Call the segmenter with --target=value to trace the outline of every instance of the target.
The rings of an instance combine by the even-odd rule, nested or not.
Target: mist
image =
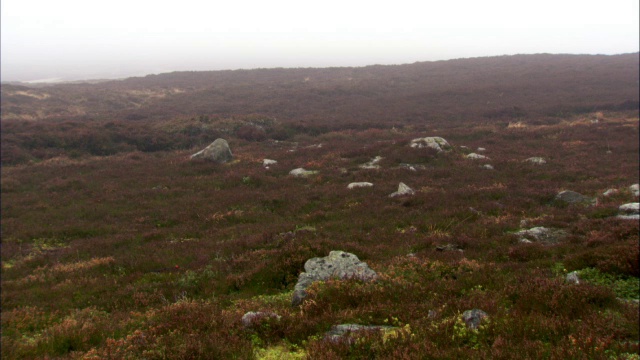
[[[2,2],[2,81],[53,81],[128,77],[165,72],[286,67],[315,67],[360,66],[376,64],[398,64],[469,57],[538,53],[611,54],[638,52],[638,2],[617,0],[604,3],[593,1],[564,1],[559,4],[549,1],[520,4],[504,1],[474,2],[464,1],[448,4],[431,5],[400,1],[391,6],[387,3],[355,1],[348,4],[330,1],[320,6],[301,5],[293,1],[202,4],[196,1],[138,1],[131,3],[120,0],[97,4],[74,0],[51,2],[39,0],[7,0]]]

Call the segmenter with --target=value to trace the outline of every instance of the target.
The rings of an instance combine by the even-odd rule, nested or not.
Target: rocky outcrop
[[[451,150],[451,146],[449,144],[444,138],[440,137],[426,137],[422,138],[417,138],[412,140],[409,147],[416,148],[428,148],[436,150],[438,152],[448,151]]]
[[[414,195],[415,192],[409,187],[405,184],[401,182],[400,181],[399,186],[397,191],[389,195],[389,197],[396,197],[410,195]]]
[[[218,163],[225,163],[231,161],[233,158],[233,156],[227,141],[221,138],[217,139],[204,149],[190,156],[191,159],[203,159],[211,161]]]
[[[568,190],[566,190],[558,193],[555,198],[556,201],[563,202],[569,204],[591,204],[595,203],[595,199],[588,197],[576,192]]]
[[[366,187],[372,187],[373,185],[372,183],[368,182],[356,182],[348,184],[347,188],[350,189]]]
[[[377,279],[377,273],[371,269],[367,264],[359,260],[357,256],[353,254],[341,251],[331,251],[329,255],[321,258],[319,257],[307,260],[304,266],[305,271],[301,273],[295,286],[292,301],[293,306],[300,305],[307,294],[306,289],[314,282],[327,280],[332,278],[343,279],[348,279],[353,278],[365,281]]]
[[[548,244],[554,244],[564,239],[567,235],[566,231],[559,229],[555,229],[543,227],[536,227],[526,230],[522,230],[515,233],[518,237],[520,242],[526,243],[537,242]]]

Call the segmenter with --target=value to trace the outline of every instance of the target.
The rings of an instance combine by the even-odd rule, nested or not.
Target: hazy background
[[[103,78],[115,78],[181,70],[213,70],[246,68],[360,66],[374,64],[396,64],[466,57],[527,53],[615,54],[639,51],[639,0],[542,0],[525,2],[492,0],[478,1],[438,1],[431,3],[415,1],[330,1],[316,2],[286,1],[199,1],[117,0],[105,1],[69,0],[1,0],[1,61],[2,81],[68,80]]]

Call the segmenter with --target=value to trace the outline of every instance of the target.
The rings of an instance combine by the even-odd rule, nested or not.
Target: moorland
[[[2,358],[125,359],[366,359],[639,359],[639,222],[619,216],[621,204],[638,203],[639,151],[639,54],[610,56],[541,54],[495,57],[356,68],[274,69],[171,73],[113,81],[49,85],[1,84]],[[326,256],[335,249],[354,254],[378,274],[377,280],[333,279],[312,283],[302,304],[292,305],[292,292],[307,259]],[[234,160],[222,164],[189,157],[218,138],[228,140]],[[391,331],[365,331],[340,340],[324,335],[338,324],[393,326]],[[446,151],[410,147],[413,138],[442,137],[451,145]],[[524,240],[517,232],[538,227],[556,230],[562,237]],[[478,308],[487,315],[476,329],[464,324],[463,313]],[[581,193],[591,200],[571,204],[556,197],[564,189]],[[250,311],[276,314],[243,324],[243,315]],[[413,195],[390,197],[401,182],[415,190]],[[290,171],[299,167],[316,172],[306,177],[291,176]],[[372,187],[348,189],[352,182],[371,182]],[[526,161],[534,156],[545,159],[544,165]],[[579,281],[566,281],[570,273],[578,274]],[[376,166],[362,167],[379,156]],[[278,161],[267,167],[264,158]],[[474,152],[487,158],[468,157]]]

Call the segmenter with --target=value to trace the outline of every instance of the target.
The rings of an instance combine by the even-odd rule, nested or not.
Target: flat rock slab
[[[328,256],[309,259],[304,266],[305,272],[301,273],[295,286],[292,301],[293,306],[301,304],[306,295],[306,288],[316,281],[324,281],[332,278],[341,279],[348,279],[353,278],[365,281],[374,280],[377,278],[377,273],[371,269],[367,264],[359,260],[357,256],[353,254],[341,251],[331,251]]]

